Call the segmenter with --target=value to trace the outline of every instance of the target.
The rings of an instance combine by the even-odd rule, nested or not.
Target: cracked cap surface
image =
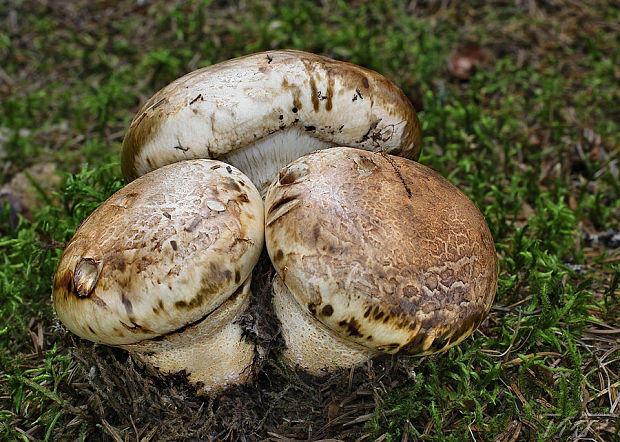
[[[263,205],[260,195],[249,179],[236,169],[219,161],[193,160],[162,167],[136,180],[117,192],[92,213],[80,226],[64,251],[55,275],[52,299],[59,318],[73,333],[95,342],[115,345],[133,343],[173,332],[208,315],[225,302],[248,277],[257,261],[263,245]]]
[[[124,176],[130,180],[166,164],[192,158],[216,158],[233,165],[250,177],[260,191],[266,188],[280,168],[302,155],[318,149],[340,145],[353,146],[369,150],[381,150],[413,159],[420,155],[421,137],[418,119],[410,102],[401,90],[379,73],[352,64],[301,51],[280,50],[254,54],[219,63],[190,73],[174,81],[158,92],[143,105],[132,122],[123,142],[121,164]],[[279,143],[279,134],[289,138]],[[291,137],[298,142],[288,142]]]
[[[300,158],[282,170],[267,191],[265,202],[266,246],[278,274],[296,298],[299,306],[340,336],[372,349],[392,353],[403,350],[413,354],[426,354],[446,349],[456,344],[474,331],[491,307],[497,285],[497,261],[493,240],[484,218],[471,200],[439,174],[420,164],[401,158],[349,148],[335,148],[312,153]]]

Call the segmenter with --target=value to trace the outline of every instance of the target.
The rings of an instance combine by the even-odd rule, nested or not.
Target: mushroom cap
[[[168,163],[195,158],[214,158],[232,164],[246,174],[261,191],[267,187],[277,172],[285,165],[302,155],[319,149],[341,145],[347,145],[369,150],[381,150],[413,159],[420,155],[421,137],[418,119],[412,106],[402,91],[386,78],[375,72],[352,64],[305,52],[289,50],[279,50],[254,54],[219,63],[190,73],[174,81],[151,97],[137,113],[123,141],[121,164],[124,175],[128,181]]]
[[[418,163],[397,157],[348,148],[335,148],[312,153],[300,158],[282,170],[267,191],[265,198],[265,239],[268,251],[276,270],[301,307],[338,335],[377,351],[392,353],[403,350],[413,354],[426,354],[452,347],[474,331],[490,308],[495,294],[497,279],[497,261],[493,240],[484,218],[471,200],[439,174]]]
[[[163,167],[139,178],[114,194],[90,215],[80,226],[62,255],[54,280],[52,299],[59,319],[75,334],[92,341],[113,345],[133,343],[173,332],[208,315],[224,303],[249,276],[260,255],[264,239],[263,204],[257,190],[247,177],[231,166],[212,160],[192,160]]]

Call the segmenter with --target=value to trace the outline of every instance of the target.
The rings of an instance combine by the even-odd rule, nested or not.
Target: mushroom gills
[[[248,308],[251,296],[250,286],[251,274],[231,297],[215,310],[197,322],[164,336],[132,344],[121,345],[120,347],[129,351],[148,367],[152,367],[160,377],[178,374],[186,376],[188,382],[197,387],[201,392],[209,394],[223,390],[227,386],[246,382],[253,376],[255,362],[255,345],[243,338],[243,331],[237,322],[240,317]]]
[[[309,135],[299,127],[295,126],[267,136],[249,145],[231,152],[218,159],[230,164],[242,171],[255,185],[263,196],[273,179],[283,167],[300,157],[311,152],[333,147],[334,144]]]
[[[281,333],[287,345],[281,355],[284,360],[292,367],[298,367],[313,375],[320,375],[331,372],[337,369],[356,366],[377,355],[378,353],[364,346],[340,338],[309,313],[308,309],[300,306],[279,275],[275,275],[272,283],[273,293],[273,306],[281,325]]]

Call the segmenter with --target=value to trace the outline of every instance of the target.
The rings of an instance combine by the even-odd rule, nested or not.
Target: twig
[[[587,400],[588,403],[601,397],[609,392],[610,388],[615,388],[619,386],[620,386],[620,381],[618,381],[598,393],[594,396]]]
[[[555,352],[539,352],[537,353],[532,353],[510,360],[503,364],[503,367],[509,367],[519,365],[524,362],[530,359],[537,357],[547,357],[545,356],[561,357],[562,354]]]
[[[111,426],[106,420],[102,418],[101,421],[103,425],[107,431],[114,440],[116,442],[123,442],[123,440],[118,432],[118,430]]]
[[[56,393],[50,390],[44,386],[37,383],[29,379],[22,376],[17,377],[18,380],[32,389],[42,394],[49,399],[50,399],[68,411],[74,414],[79,415],[87,419],[89,418],[82,410],[69,404]]]

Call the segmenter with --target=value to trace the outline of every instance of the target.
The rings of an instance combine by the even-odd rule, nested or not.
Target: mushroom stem
[[[379,354],[366,347],[338,337],[305,309],[301,307],[287,287],[281,277],[276,275],[272,283],[274,296],[273,301],[274,309],[281,323],[281,332],[286,344],[282,357],[291,367],[298,367],[313,375],[319,375],[331,372],[337,369],[358,365]]]
[[[131,344],[121,345],[149,368],[153,368],[161,376],[180,374],[185,375],[190,383],[197,386],[198,390],[207,394],[220,391],[230,385],[244,383],[252,377],[255,360],[255,345],[243,338],[243,331],[238,323],[238,319],[248,308],[251,295],[250,289],[251,275],[239,287],[231,297],[215,310],[197,322],[162,337]]]

